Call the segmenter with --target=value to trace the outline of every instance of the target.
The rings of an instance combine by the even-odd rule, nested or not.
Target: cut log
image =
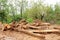
[[[52,24],[48,23],[41,23],[40,26],[50,26]]]
[[[55,29],[60,29],[60,26],[56,26],[56,27],[53,28]]]
[[[50,29],[52,30],[32,30],[32,32],[37,33],[60,33],[60,30]]]
[[[41,30],[44,29],[42,30],[49,29],[49,27],[47,26],[41,26],[35,27],[37,26],[29,26],[25,28],[28,29],[37,30]]]
[[[12,27],[8,24],[4,24],[2,28],[2,31],[6,30],[11,28]]]
[[[28,28],[33,30],[36,29],[34,30],[39,30],[43,28],[40,26],[39,27],[33,26],[29,26]]]
[[[16,31],[24,33],[28,35],[33,36],[39,38],[45,38],[45,35],[36,34],[30,31],[24,30],[13,29]]]

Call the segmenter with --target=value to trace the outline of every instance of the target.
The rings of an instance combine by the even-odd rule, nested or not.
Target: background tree
[[[0,17],[2,22],[7,22],[7,18],[8,12],[9,8],[8,10],[7,0],[0,0]]]
[[[27,0],[21,0],[17,2],[20,4],[16,5],[20,7],[20,14],[22,20],[23,16],[22,13],[23,15],[23,13],[26,9],[28,2]]]

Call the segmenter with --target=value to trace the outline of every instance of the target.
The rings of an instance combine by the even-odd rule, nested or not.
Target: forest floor
[[[32,36],[25,33],[12,30],[8,30],[6,31],[0,31],[0,40],[60,40],[60,33],[50,33],[42,34],[40,34],[45,36],[45,38],[38,37],[40,38]],[[58,27],[60,26],[54,25],[48,27],[50,27],[51,28]]]

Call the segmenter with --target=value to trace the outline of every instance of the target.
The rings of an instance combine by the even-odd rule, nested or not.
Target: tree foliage
[[[50,22],[50,23],[60,23],[60,5],[56,3],[56,4],[54,5],[54,8],[52,7],[52,5],[49,6],[47,5],[47,6],[43,4],[43,2],[41,0],[38,0],[38,2],[34,2],[33,0],[30,6],[30,4],[29,5],[27,0],[15,0],[17,3],[14,3],[14,5],[12,3],[9,3],[9,5],[8,5],[8,0],[0,0],[0,21],[9,23],[13,21],[18,21],[23,18],[23,19],[26,19],[28,22],[32,22],[33,20],[35,20],[35,19],[40,19],[41,20],[42,19],[42,21]],[[31,6],[31,7],[28,7]],[[14,5],[16,5],[14,6]],[[17,9],[17,8],[19,8]],[[20,9],[18,10],[18,9]]]

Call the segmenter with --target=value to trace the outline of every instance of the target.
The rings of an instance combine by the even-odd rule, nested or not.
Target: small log
[[[60,31],[60,27],[54,27],[54,29],[59,29]]]
[[[36,30],[41,29],[41,27],[31,26],[29,26],[29,29],[38,29]]]
[[[32,32],[37,33],[60,33],[60,30],[52,29],[50,30],[32,30]]]

